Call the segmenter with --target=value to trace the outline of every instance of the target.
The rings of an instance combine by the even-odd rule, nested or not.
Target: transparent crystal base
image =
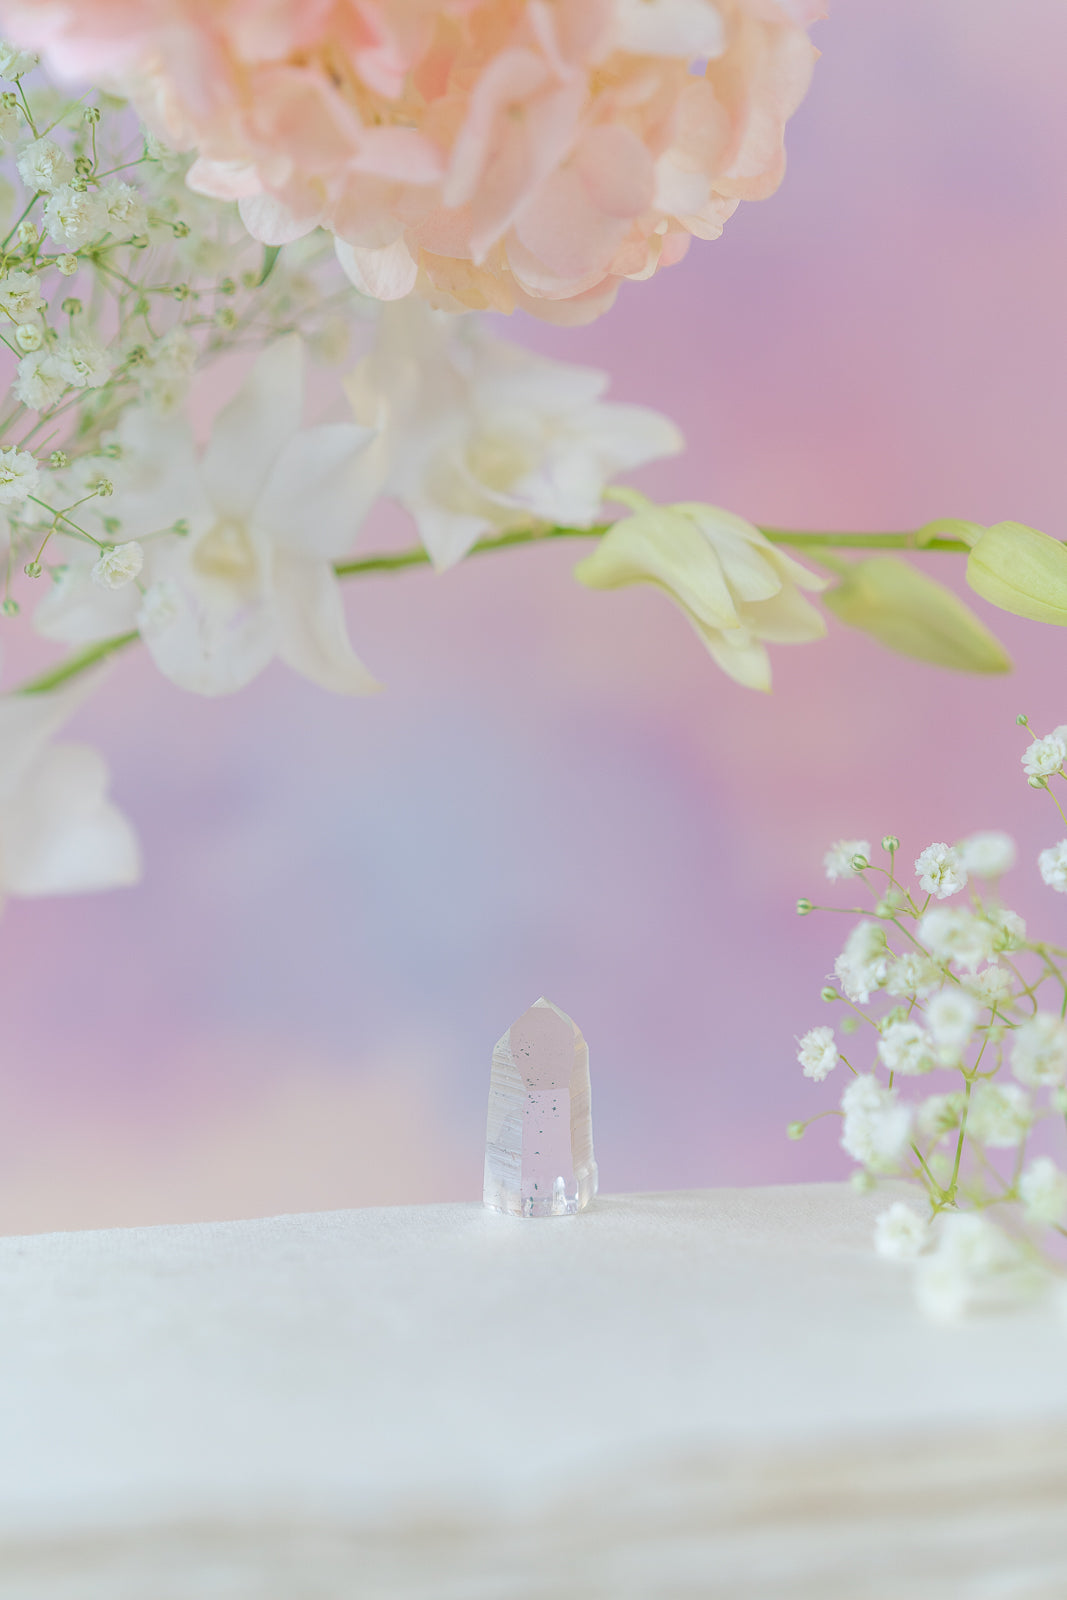
[[[483,1197],[486,1207],[512,1215],[530,1217],[572,1215],[584,1209],[597,1193],[597,1168],[593,1152],[588,1050],[580,1030],[563,1011],[542,998],[512,1025],[493,1052],[489,1103]]]

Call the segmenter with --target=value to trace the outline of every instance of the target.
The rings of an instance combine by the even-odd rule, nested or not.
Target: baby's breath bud
[[[0,610],[7,616],[13,616],[18,615],[20,608],[18,602],[10,597],[6,597],[0,606]]]
[[[0,98],[0,102],[4,109],[11,111],[17,110],[19,103],[17,94],[12,91],[7,91]]]
[[[259,278],[259,274],[254,271],[244,271],[241,276],[241,283],[247,289],[253,289],[258,286]]]
[[[836,1002],[840,997],[836,989],[831,986],[824,986],[821,991],[821,999],[825,1002]]]
[[[69,464],[69,458],[66,452],[60,449],[52,451],[49,457],[49,462],[52,467],[56,469],[61,469],[66,468]]]
[[[1022,726],[1028,726],[1029,724],[1027,714],[1018,714],[1015,720],[1017,725]]]
[[[144,347],[140,345],[136,345],[129,351],[126,362],[127,366],[133,367],[141,365],[147,360],[147,353]]]
[[[898,837],[887,833],[883,838],[881,842],[883,850],[890,854],[895,853],[900,847],[900,841]]]
[[[856,854],[851,859],[850,865],[853,871],[857,873],[861,873],[869,868],[870,864],[866,857],[861,854]]]
[[[26,576],[34,579],[40,576],[42,570],[40,562],[33,560],[25,565],[24,570]]]
[[[187,284],[182,283],[173,286],[172,293],[174,299],[180,302],[182,302],[188,299],[191,291]]]
[[[895,916],[896,907],[890,898],[887,897],[880,900],[875,907],[875,915],[882,919],[891,919]]]
[[[93,168],[91,160],[85,156],[80,156],[75,159],[75,172],[84,178],[91,177]]]
[[[805,1122],[796,1121],[789,1124],[787,1128],[787,1138],[795,1141],[801,1139],[804,1135],[806,1128]]]
[[[123,452],[122,444],[114,440],[109,442],[100,449],[99,454],[105,458],[114,460],[121,459]]]
[[[855,1015],[850,1013],[843,1017],[839,1025],[841,1031],[847,1034],[851,1034],[856,1032],[860,1025],[860,1019]]]
[[[184,537],[188,535],[190,530],[190,525],[187,519],[179,518],[173,525],[172,530],[174,534]]]
[[[76,273],[78,269],[78,260],[77,256],[69,253],[65,253],[58,256],[55,263],[58,270],[63,276],[70,276]]]
[[[813,904],[807,898],[799,898],[796,904],[796,908],[797,914],[803,916],[811,913],[814,909]]]
[[[215,314],[215,321],[218,326],[227,330],[233,329],[237,324],[237,315],[231,307],[222,307]]]
[[[41,348],[44,341],[44,335],[39,325],[32,322],[18,324],[14,333],[15,341],[21,351],[31,353]]]
[[[84,115],[85,121],[90,124],[98,124],[101,119],[101,112],[99,107],[95,106],[89,106],[85,108]]]
[[[135,249],[142,250],[148,248],[150,241],[147,235],[137,235],[130,238],[127,242],[130,247]]]
[[[105,532],[111,537],[121,530],[121,520],[113,516],[107,516],[102,519]]]
[[[231,296],[237,292],[237,286],[234,280],[230,277],[226,277],[219,282],[218,291],[221,295]]]
[[[71,189],[78,193],[87,193],[89,185],[87,177],[77,172],[72,179],[70,185]]]
[[[1042,789],[1047,786],[1044,779],[1036,776],[1030,776],[1027,780],[1029,786],[1033,789]]]
[[[876,1186],[876,1181],[872,1174],[863,1169],[858,1169],[852,1173],[850,1180],[852,1188],[860,1194],[866,1194],[872,1192]]]
[[[172,229],[174,237],[179,238],[184,238],[189,236],[190,232],[190,225],[184,221],[179,219],[172,224]]]
[[[61,311],[68,316],[73,316],[80,315],[83,311],[83,304],[80,299],[73,297],[67,297],[61,303]]]
[[[896,1006],[889,1011],[881,1018],[880,1027],[883,1032],[889,1026],[894,1023],[906,1021],[908,1017],[908,1009],[903,1006]]]
[[[110,479],[102,478],[98,483],[96,487],[96,495],[103,498],[110,497],[114,492],[114,484]]]
[[[17,237],[21,245],[25,247],[32,246],[38,242],[39,234],[36,226],[31,220],[27,219],[18,224]]]
[[[1052,1090],[1050,1097],[1051,1102],[1055,1110],[1062,1115],[1067,1115],[1067,1087],[1060,1085]]]

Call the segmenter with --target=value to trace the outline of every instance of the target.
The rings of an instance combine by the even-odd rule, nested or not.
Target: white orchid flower
[[[30,897],[96,891],[135,883],[141,874],[140,853],[131,825],[107,798],[108,772],[102,757],[91,747],[78,743],[51,744],[52,737],[95,685],[96,676],[45,694],[0,696],[0,890],[1,894]]]
[[[649,408],[600,401],[608,381],[606,374],[540,357],[486,334],[475,317],[458,318],[411,299],[382,307],[375,346],[346,384],[356,417],[367,426],[382,425],[388,456],[386,490],[410,511],[436,568],[442,570],[458,562],[478,539],[538,523],[589,526],[598,519],[604,488],[619,473],[683,449],[683,437],[672,422]]]
[[[115,542],[143,541],[145,562],[140,581],[107,591],[88,578],[98,552],[88,546],[37,611],[39,631],[72,644],[138,628],[159,669],[178,686],[210,696],[228,693],[248,684],[276,656],[320,686],[351,695],[372,692],[379,686],[351,649],[333,562],[347,553],[381,482],[374,430],[350,423],[301,428],[304,353],[298,337],[279,340],[262,355],[236,397],[220,412],[203,455],[198,454],[186,422],[131,408],[120,432],[122,459],[114,497],[100,504],[99,514],[118,519]],[[163,533],[181,524],[184,534]]]

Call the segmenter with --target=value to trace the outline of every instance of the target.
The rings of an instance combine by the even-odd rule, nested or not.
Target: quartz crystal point
[[[542,997],[511,1026],[494,1048],[491,1067],[483,1203],[493,1210],[530,1217],[572,1214],[584,1209],[597,1192],[598,1175],[593,1149],[588,1048],[579,1029],[566,1014]]]

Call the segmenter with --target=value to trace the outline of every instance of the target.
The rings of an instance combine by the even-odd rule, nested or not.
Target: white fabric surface
[[[870,1221],[885,1201],[828,1185],[603,1198],[579,1218],[511,1219],[468,1205],[381,1209],[221,1224],[55,1235],[0,1241],[0,1598],[7,1600],[489,1600],[800,1597],[1061,1600],[1067,1593],[1067,1330],[1049,1311],[1033,1310],[942,1328],[922,1322],[911,1303],[907,1274],[871,1255]]]

